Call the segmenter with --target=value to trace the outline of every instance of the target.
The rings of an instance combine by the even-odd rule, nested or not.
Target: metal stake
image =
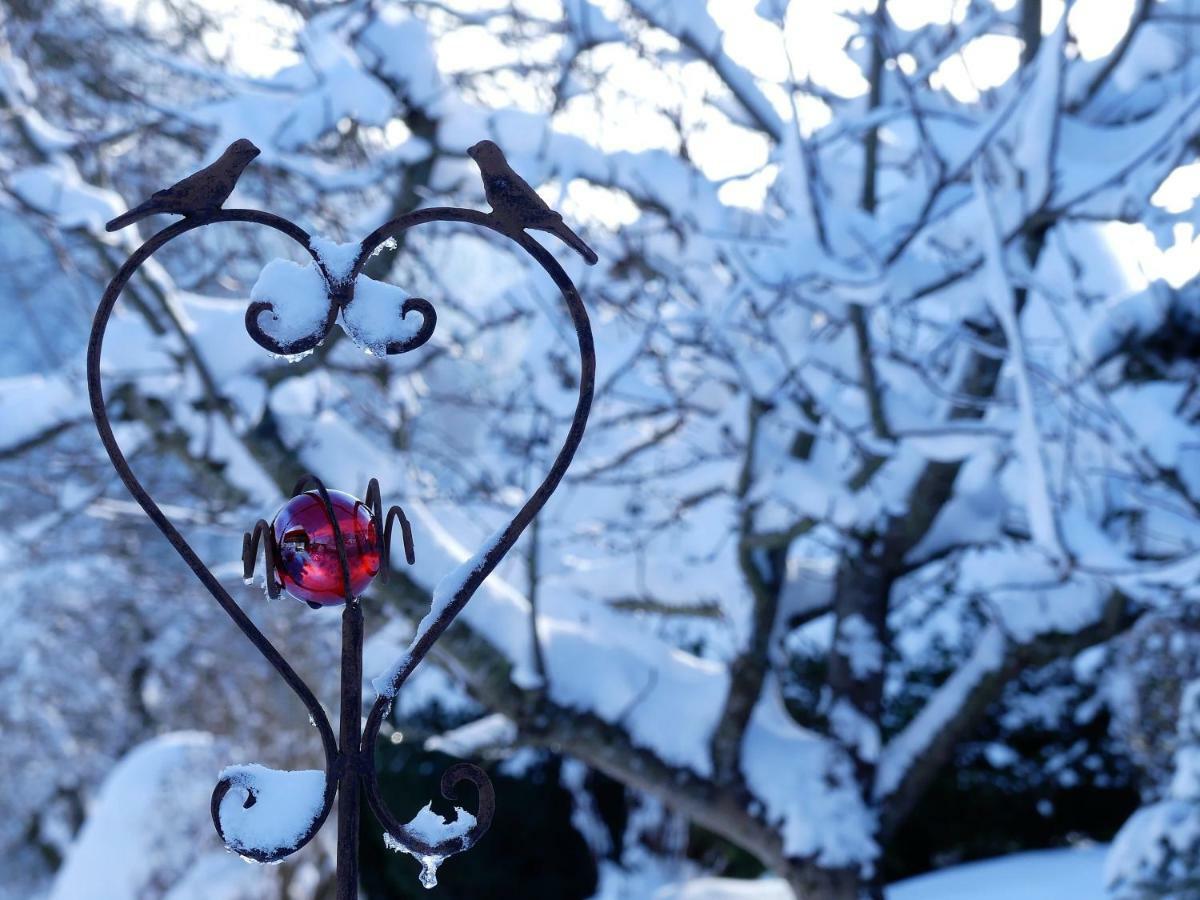
[[[338,789],[337,900],[357,900],[360,793],[359,775],[361,755],[358,749],[361,743],[363,618],[360,602],[356,599],[345,606],[342,618],[340,745],[342,752],[342,772]]]
[[[333,278],[303,229],[283,217],[261,211],[203,206],[148,238],[119,268],[101,298],[88,343],[87,372],[89,400],[100,439],[119,477],[142,509],[235,624],[301,700],[320,736],[325,758],[325,789],[320,813],[292,845],[271,851],[233,845],[223,832],[219,806],[234,783],[223,777],[214,788],[210,807],[216,831],[231,849],[258,862],[277,862],[306,845],[322,827],[338,799],[337,900],[357,900],[360,788],[392,844],[419,859],[441,859],[470,848],[488,829],[495,810],[494,790],[484,771],[471,763],[456,763],[442,774],[440,789],[444,797],[454,800],[457,786],[468,780],[478,789],[476,824],[464,836],[432,843],[396,818],[383,802],[373,755],[379,731],[400,688],[487,577],[494,570],[559,485],[582,439],[593,397],[596,363],[589,318],[574,284],[552,255],[524,231],[525,226],[560,231],[556,212],[538,209],[527,196],[520,208],[511,206],[488,213],[464,208],[438,207],[414,211],[385,223],[361,241],[358,256],[348,278]],[[313,490],[321,499],[332,526],[342,572],[345,600],[342,622],[340,723],[337,738],[317,697],[216,578],[132,472],[111,427],[101,381],[101,359],[104,336],[118,297],[136,271],[169,242],[195,229],[226,222],[251,223],[271,228],[296,241],[309,252],[326,285],[330,311],[311,333],[282,345],[260,327],[259,316],[274,311],[271,303],[251,302],[246,315],[246,331],[259,345],[278,355],[310,351],[325,339],[342,309],[353,300],[355,282],[371,255],[382,244],[410,228],[440,222],[473,226],[511,240],[543,269],[561,293],[576,333],[580,357],[579,394],[568,433],[545,477],[438,614],[414,642],[362,723],[362,658],[364,618],[361,600],[352,595],[345,543],[325,486],[314,475],[303,478],[294,491]],[[386,578],[392,525],[401,522],[407,561],[413,563],[412,539],[404,513],[395,507],[384,514],[378,485],[372,478],[366,499],[381,546],[381,574]],[[243,565],[249,578],[261,543],[266,559],[268,594],[279,594],[275,568],[279,557],[272,528],[261,519],[243,541]],[[422,325],[412,337],[387,344],[387,354],[406,353],[424,344],[434,332],[437,312],[424,298],[408,298],[398,314],[419,313]],[[491,183],[489,201],[498,189]]]

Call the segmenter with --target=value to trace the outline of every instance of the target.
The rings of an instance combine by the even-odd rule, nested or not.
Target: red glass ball
[[[277,514],[272,525],[278,552],[277,575],[285,590],[300,600],[321,605],[335,605],[345,602],[343,578],[332,526],[320,494],[314,490],[294,496]],[[373,518],[363,502],[343,492],[329,490],[328,494],[344,542],[350,577],[350,591],[353,596],[361,595],[380,569],[380,550]]]

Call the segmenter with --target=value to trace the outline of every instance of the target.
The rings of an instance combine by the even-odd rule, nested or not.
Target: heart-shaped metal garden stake
[[[473,782],[479,795],[475,814],[459,810],[457,820],[446,822],[425,810],[404,824],[383,803],[374,760],[374,745],[398,691],[486,578],[493,571],[558,486],[582,438],[594,391],[595,355],[589,319],[575,285],[552,255],[526,233],[525,228],[541,229],[568,240],[591,263],[595,256],[505,163],[496,145],[483,141],[470,152],[480,165],[492,212],[449,207],[421,209],[390,220],[360,242],[354,259],[337,268],[316,249],[309,234],[287,219],[263,211],[221,208],[254,145],[237,141],[228,152],[240,165],[232,176],[217,163],[146,201],[137,216],[114,219],[113,229],[162,211],[185,216],[152,236],[129,257],[109,283],[95,316],[86,358],[89,398],[99,435],[115,469],[128,490],[214,598],[302,701],[322,739],[325,773],[286,773],[249,765],[227,768],[214,790],[211,804],[215,828],[230,849],[258,862],[276,862],[303,847],[318,832],[338,800],[337,880],[339,900],[356,898],[360,787],[383,827],[388,845],[412,855],[423,863],[422,882],[431,887],[439,862],[472,846],[488,830],[494,811],[494,792],[486,773],[471,763],[454,764],[441,777],[441,792],[450,800],[463,782]],[[436,222],[458,223],[487,230],[514,242],[544,270],[562,294],[577,335],[580,358],[579,396],[568,433],[546,476],[509,523],[445,584],[402,658],[375,683],[378,694],[362,726],[363,608],[358,593],[375,572],[387,574],[390,539],[394,524],[400,523],[409,563],[414,550],[407,520],[397,506],[384,513],[378,483],[372,479],[363,502],[328,489],[313,475],[300,480],[286,514],[269,523],[261,519],[243,541],[243,564],[249,578],[261,547],[266,559],[268,593],[288,590],[316,605],[343,603],[340,730],[337,736],[316,696],[224,588],[134,475],[110,425],[101,382],[101,355],[105,332],[119,295],[135,272],[158,250],[189,231],[228,221],[269,226],[306,248],[324,284],[329,309],[305,333],[280,340],[267,325],[287,297],[252,301],[246,313],[246,330],[257,343],[275,354],[301,354],[316,347],[353,302],[356,284],[368,259],[380,245],[413,227]],[[420,315],[420,325],[381,346],[386,354],[403,353],[423,345],[433,333],[437,316],[430,301],[405,298],[395,316]]]

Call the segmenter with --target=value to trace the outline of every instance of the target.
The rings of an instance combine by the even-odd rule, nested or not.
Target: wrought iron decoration
[[[261,862],[276,862],[301,848],[319,831],[338,799],[337,879],[339,900],[357,897],[360,786],[393,845],[420,859],[441,859],[470,848],[487,831],[494,813],[494,790],[485,772],[465,761],[451,766],[441,777],[440,792],[450,800],[463,782],[473,783],[479,793],[474,825],[464,836],[433,844],[398,820],[383,803],[374,761],[374,746],[397,691],[513,545],[559,484],[581,441],[594,393],[595,355],[589,319],[575,285],[552,255],[526,233],[525,228],[541,229],[563,239],[592,265],[597,257],[506,163],[496,144],[483,140],[468,152],[481,168],[491,212],[452,207],[423,208],[388,221],[361,241],[352,270],[342,278],[333,277],[303,229],[281,216],[257,210],[221,208],[246,166],[259,152],[245,139],[232,143],[219,160],[108,223],[111,231],[161,212],[185,216],[149,238],[124,262],[107,287],[95,316],[88,345],[87,376],[91,408],[102,443],[127,489],[213,597],[304,704],[321,738],[325,760],[325,790],[319,814],[293,844],[268,853],[240,847],[234,849]],[[485,229],[517,244],[547,273],[562,295],[576,332],[580,357],[579,395],[568,433],[547,474],[448,601],[393,670],[392,684],[374,701],[364,727],[362,717],[363,602],[352,591],[346,545],[328,489],[312,474],[300,480],[293,494],[309,493],[318,498],[332,527],[344,598],[342,621],[340,728],[337,736],[316,696],[210,571],[134,475],[111,429],[101,382],[101,355],[105,332],[118,297],[135,272],[160,248],[194,229],[225,222],[243,222],[267,226],[293,239],[309,252],[323,278],[329,300],[329,313],[310,335],[282,344],[262,329],[259,316],[273,311],[272,303],[251,302],[246,315],[246,330],[256,343],[275,354],[300,354],[323,342],[341,310],[353,299],[355,281],[378,246],[411,228],[433,222],[460,223]],[[386,579],[392,526],[400,523],[407,562],[415,561],[409,522],[397,506],[384,513],[378,481],[371,479],[364,502],[381,552],[380,571]],[[260,545],[265,555],[268,593],[278,594],[279,550],[270,524],[261,519],[243,539],[244,574],[251,577]],[[423,345],[435,330],[436,312],[429,300],[408,298],[399,311],[401,318],[416,312],[422,325],[410,338],[387,344],[387,354],[403,353]],[[214,826],[225,841],[218,809],[234,783],[223,777],[211,796]],[[252,790],[246,802],[247,809],[256,801]]]

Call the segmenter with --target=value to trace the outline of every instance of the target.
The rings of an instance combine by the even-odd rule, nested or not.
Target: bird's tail
[[[598,261],[598,255],[581,238],[560,219],[551,226],[547,226],[543,229],[557,237],[582,256],[588,265],[595,265]]]
[[[157,209],[153,204],[146,202],[107,222],[105,227],[108,232],[118,231],[154,213]]]

